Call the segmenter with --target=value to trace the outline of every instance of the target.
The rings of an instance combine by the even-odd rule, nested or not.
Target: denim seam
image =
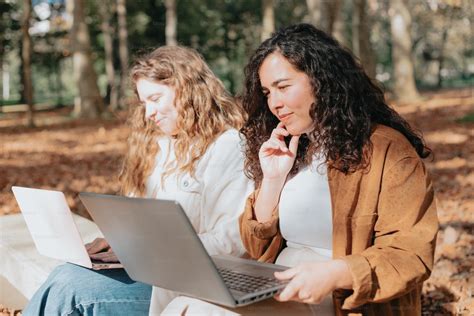
[[[99,303],[125,303],[129,302],[140,303],[150,303],[150,300],[141,300],[126,299],[122,299],[118,300],[101,300],[85,302],[77,304],[73,307],[75,308],[61,315],[71,315],[74,311],[78,309],[79,306],[84,306],[91,305]]]

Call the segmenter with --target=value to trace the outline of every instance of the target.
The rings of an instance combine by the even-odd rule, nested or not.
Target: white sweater
[[[174,153],[173,142],[168,138],[159,139],[160,151],[157,157],[156,167],[147,182],[147,197],[176,200],[181,204],[206,249],[210,255],[221,254],[226,254],[238,256],[243,254],[244,250],[239,234],[238,217],[242,211],[247,197],[254,189],[253,182],[244,175],[243,168],[244,155],[242,151],[240,135],[237,130],[233,129],[227,131],[218,137],[199,161],[196,167],[195,179],[188,174],[178,176],[169,174],[162,186],[161,177],[167,157],[169,162],[175,158]],[[166,306],[177,294],[154,286],[151,299],[150,315],[159,315]]]

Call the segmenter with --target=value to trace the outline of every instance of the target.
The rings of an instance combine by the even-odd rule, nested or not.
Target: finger
[[[296,280],[292,280],[291,282],[287,284],[287,285],[283,290],[278,296],[277,299],[280,301],[287,301],[294,298],[296,296],[297,299],[297,293],[299,292],[300,286]]]
[[[269,140],[265,142],[262,146],[262,151],[267,154],[272,154],[276,151],[287,152],[288,150],[284,144],[284,142],[282,145],[282,142],[275,139],[269,139]]]
[[[308,291],[302,288],[302,289],[299,290],[298,295],[298,299],[301,301],[305,301],[312,300],[312,297],[311,292]]]
[[[95,243],[97,243],[100,238],[95,238],[92,242],[85,244],[85,246],[87,250],[91,248]]]
[[[282,138],[289,135],[289,133],[286,129],[279,127],[278,127],[274,129],[271,134],[271,138],[273,138],[284,139]]]
[[[294,135],[296,136],[292,136],[292,137],[289,144],[289,150],[292,154],[296,156],[297,152],[298,144],[300,136],[301,135]]]
[[[275,277],[279,280],[286,280],[291,279],[297,274],[298,270],[295,268],[291,268],[284,271],[278,271],[274,273]]]
[[[285,153],[289,152],[289,150],[286,145],[284,141],[282,140],[276,139],[274,138],[269,140],[271,141],[277,146],[280,151]]]
[[[279,132],[275,132],[275,130],[274,130],[271,135],[267,142],[280,144],[279,145],[279,149],[284,152],[288,152],[288,150],[286,144],[284,140],[284,134],[280,135]]]
[[[109,255],[105,252],[99,252],[101,253],[90,254],[90,258],[98,260],[102,260],[108,256]]]
[[[94,240],[88,248],[86,246],[87,251],[89,254],[93,254],[101,252],[109,248],[109,244],[107,242],[104,238],[99,238],[95,240]]]
[[[90,255],[91,258],[95,260],[99,260],[105,262],[116,262],[118,261],[116,256],[114,252],[112,251],[106,251],[108,252],[97,253],[99,254]]]
[[[274,298],[278,301],[282,302],[290,300],[293,301],[301,303],[310,304],[318,304],[318,302],[317,302],[312,298],[307,299],[303,300],[298,297],[299,296],[294,296],[291,298],[287,300],[282,300],[279,295],[279,294],[275,295]]]
[[[102,261],[110,263],[113,262],[118,262],[118,259],[114,253],[111,254],[103,259],[102,260]]]

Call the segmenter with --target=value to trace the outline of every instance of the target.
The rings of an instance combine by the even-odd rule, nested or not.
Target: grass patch
[[[15,105],[20,103],[20,100],[14,99],[10,99],[8,100],[1,100],[0,102],[0,106],[9,105]]]
[[[469,113],[463,117],[459,119],[456,120],[457,122],[462,123],[474,123],[474,112],[470,112],[472,113]]]

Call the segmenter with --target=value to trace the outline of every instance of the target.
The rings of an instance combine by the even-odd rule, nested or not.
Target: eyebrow
[[[273,87],[276,87],[279,83],[290,80],[290,78],[280,78],[282,79],[278,79],[271,83],[272,88]],[[261,87],[263,91],[263,89],[267,89],[267,88],[262,86],[263,87]]]

